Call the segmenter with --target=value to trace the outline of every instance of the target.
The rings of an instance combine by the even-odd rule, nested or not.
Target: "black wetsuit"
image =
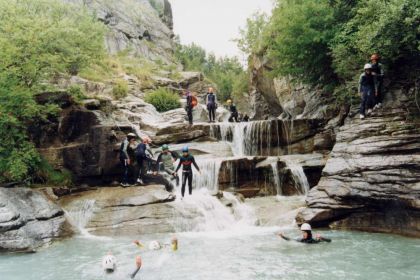
[[[189,124],[192,125],[193,123],[193,106],[192,104],[193,98],[191,94],[188,94],[187,97],[187,104],[186,108]]]
[[[377,91],[377,96],[375,92],[375,105],[382,103],[383,99],[383,87],[384,73],[383,69],[382,64],[378,63],[372,63],[372,73],[374,74],[375,88],[376,93]]]
[[[316,244],[322,242],[331,242],[331,239],[326,238],[322,237],[319,238],[321,239],[313,239],[312,236],[307,237],[309,238],[303,239],[305,238],[293,239],[289,238],[285,236],[281,236],[283,239],[288,241],[292,240],[303,243],[310,244]]]
[[[182,174],[182,187],[181,189],[182,197],[184,197],[186,183],[188,179],[189,191],[190,196],[192,193],[192,182],[193,176],[192,165],[194,165],[197,170],[200,171],[199,167],[196,163],[194,156],[193,156],[189,154],[188,155],[187,157],[183,156],[180,157],[180,161],[176,170],[177,173],[180,168],[182,164],[183,169]]]
[[[216,97],[214,93],[207,93],[207,107],[209,114],[209,120],[210,122],[214,122],[215,121],[216,113],[216,106],[217,108],[216,101]]]
[[[231,122],[239,122],[238,117],[239,116],[238,113],[237,109],[235,104],[231,104],[233,105],[230,105],[229,109],[230,109],[231,114],[228,121]]]

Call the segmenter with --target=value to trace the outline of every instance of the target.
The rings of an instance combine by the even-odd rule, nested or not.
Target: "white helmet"
[[[312,229],[310,225],[311,224],[305,223],[301,225],[301,231],[311,231]]]
[[[160,250],[161,248],[161,246],[159,242],[155,240],[156,241],[151,241],[149,244],[149,250]]]
[[[107,271],[112,272],[115,270],[116,266],[116,259],[113,255],[109,254],[110,255],[105,256],[102,261],[102,265],[103,269]]]
[[[368,63],[364,65],[364,70],[368,69],[372,69],[372,65]]]

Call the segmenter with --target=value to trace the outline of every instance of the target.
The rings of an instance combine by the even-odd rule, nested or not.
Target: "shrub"
[[[128,85],[127,81],[120,79],[116,81],[113,87],[113,88],[112,92],[115,99],[121,99],[126,97],[128,93]]]
[[[84,89],[79,85],[71,85],[67,90],[68,92],[73,98],[76,102],[80,102],[81,100],[86,99],[86,95]]]
[[[146,102],[151,104],[155,106],[156,109],[160,112],[164,112],[175,109],[179,108],[181,106],[178,95],[172,92],[165,88],[160,88],[147,94],[145,100]]]

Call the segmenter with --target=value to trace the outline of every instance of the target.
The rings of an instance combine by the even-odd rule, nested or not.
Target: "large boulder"
[[[0,252],[33,252],[38,248],[60,238],[70,236],[72,232],[69,225],[66,221],[63,210],[48,199],[42,192],[33,190],[26,188],[16,188],[10,189],[0,188]]]

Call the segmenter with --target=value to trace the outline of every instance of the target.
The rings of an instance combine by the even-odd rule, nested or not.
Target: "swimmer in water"
[[[310,225],[306,223],[303,223],[301,227],[302,234],[302,238],[296,239],[295,241],[308,244],[314,244],[322,242],[331,242],[331,239],[325,238],[323,237],[318,234],[313,239],[312,233],[312,229]],[[290,238],[285,236],[281,233],[278,234],[278,235],[285,240],[288,241],[293,240]]]

